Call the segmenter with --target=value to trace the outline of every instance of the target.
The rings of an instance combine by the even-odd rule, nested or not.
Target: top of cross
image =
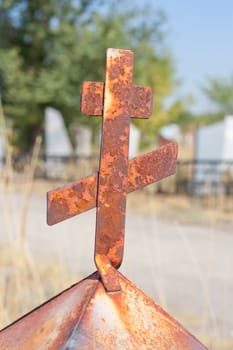
[[[111,108],[111,115],[113,118],[123,112],[125,116],[136,118],[146,118],[150,117],[152,109],[152,91],[150,87],[134,86],[132,85],[133,77],[133,52],[128,50],[108,49],[107,52],[106,75],[106,79],[105,83],[99,82],[84,82],[82,90],[81,105],[81,111],[83,114],[97,116],[102,116],[104,112]]]

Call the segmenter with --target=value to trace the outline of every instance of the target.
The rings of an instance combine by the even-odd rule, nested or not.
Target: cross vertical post
[[[130,116],[126,101],[128,101],[130,96],[132,81],[133,57],[133,53],[129,51],[115,50],[110,49],[107,52],[106,77],[105,84],[101,150],[100,155],[100,165],[98,187],[96,227],[95,254],[95,259],[97,266],[103,262],[106,266],[106,258],[114,268],[118,268],[121,264],[123,253],[125,220],[126,198],[128,178],[128,154],[129,136]]]
[[[103,100],[103,110],[102,135],[99,172],[97,190],[97,204],[95,250],[95,262],[108,291],[114,291],[120,288],[117,284],[117,279],[113,278],[115,269],[119,268],[121,264],[123,256],[125,221],[126,199],[128,183],[128,175],[129,163],[128,159],[129,141],[130,119],[131,115],[137,117],[149,117],[151,112],[152,93],[150,88],[138,87],[132,85],[133,81],[133,52],[128,50],[108,49],[106,60],[106,77],[104,86],[100,83],[88,83],[88,86],[97,97],[100,90]],[[85,107],[90,108],[84,92],[83,101],[83,109],[85,113]],[[96,103],[94,112],[98,114],[101,110]],[[98,102],[98,98],[93,100]]]

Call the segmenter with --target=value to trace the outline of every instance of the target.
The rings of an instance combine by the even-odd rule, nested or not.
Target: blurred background
[[[105,81],[105,50],[110,47],[134,50],[134,84],[152,86],[154,99],[152,117],[148,120],[131,120],[130,158],[160,146],[172,140],[179,143],[177,171],[175,175],[128,196],[125,254],[125,259],[121,271],[192,332],[211,349],[233,349],[233,343],[233,234],[233,50],[232,46],[233,18],[233,4],[230,0],[185,2],[177,1],[75,0],[19,0],[15,1],[1,0],[0,5],[0,92],[1,96],[0,129],[0,215],[2,229],[0,233],[0,329],[34,307],[95,270],[93,258],[95,210],[51,227],[46,226],[46,192],[98,170],[99,149],[101,136],[101,118],[82,116],[80,112],[80,92],[83,81]]]

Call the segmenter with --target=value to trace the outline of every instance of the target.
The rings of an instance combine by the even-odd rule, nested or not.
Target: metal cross
[[[126,197],[128,193],[146,185],[159,180],[174,173],[176,164],[177,152],[177,147],[176,143],[170,143],[157,150],[135,158],[129,161],[128,158],[130,117],[137,118],[150,118],[152,107],[152,92],[150,88],[132,85],[133,77],[133,52],[127,50],[107,49],[106,75],[105,83],[95,82],[84,82],[81,101],[81,111],[85,115],[103,116],[101,149],[100,156],[100,167],[99,172],[59,189],[48,192],[48,224],[54,224],[97,206],[95,249],[95,262],[105,287],[108,292],[120,290],[120,286],[115,271],[121,264],[123,256],[125,221]]]

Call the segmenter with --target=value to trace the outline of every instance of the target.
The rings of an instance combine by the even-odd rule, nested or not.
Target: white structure
[[[59,111],[48,106],[45,110],[45,146],[46,164],[46,168],[47,174],[51,177],[56,177],[64,169],[63,164],[59,157],[68,157],[73,155],[72,145],[69,138],[67,130],[64,123],[63,117]],[[53,159],[52,157],[58,157]]]
[[[163,126],[159,131],[159,134],[164,138],[168,140],[174,141],[178,143],[180,143],[182,138],[182,133],[181,135],[180,127],[176,124],[173,123],[171,124]]]
[[[129,147],[129,157],[130,159],[138,155],[139,151],[140,142],[141,134],[139,130],[135,125],[131,124],[130,125],[130,130]]]
[[[76,147],[75,151],[78,156],[81,157],[87,157],[91,156],[92,148],[91,150],[92,140],[92,131],[89,127],[85,126],[79,126],[75,131],[75,141]]]
[[[226,116],[223,121],[207,126],[202,127],[197,130],[196,139],[195,154],[195,158],[197,161],[201,161],[205,160],[210,161],[233,161],[233,116]],[[218,181],[221,175],[224,170],[222,167],[215,168],[213,172],[213,166],[207,166],[203,167],[199,166],[196,172],[195,176],[195,180],[200,181]]]
[[[72,156],[73,152],[72,146],[66,129],[62,115],[59,111],[48,106],[45,110],[45,150],[46,156]]]
[[[233,116],[227,116],[225,119],[225,134],[223,148],[222,154],[223,158],[223,160],[228,161],[233,161]]]

